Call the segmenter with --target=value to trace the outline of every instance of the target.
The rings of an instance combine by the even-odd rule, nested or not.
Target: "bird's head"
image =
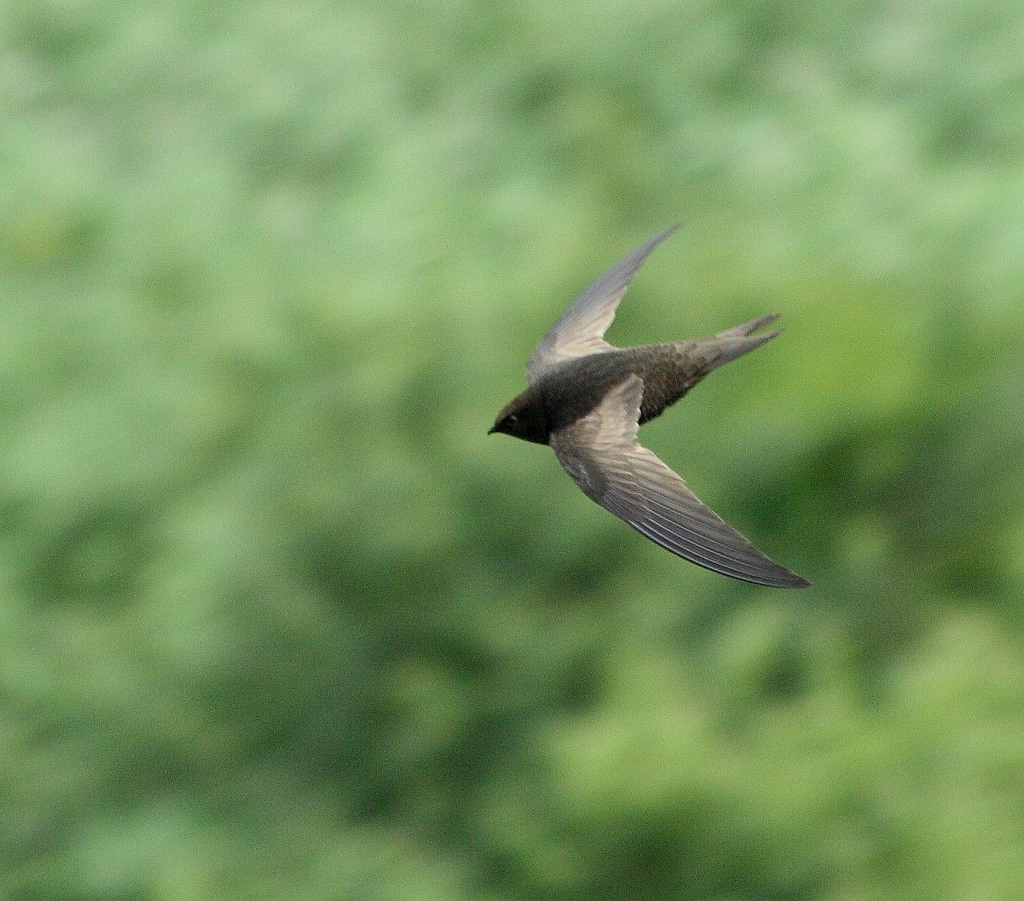
[[[528,389],[510,402],[501,410],[488,434],[502,433],[534,443],[547,444],[549,439],[549,427],[542,397],[532,389]]]

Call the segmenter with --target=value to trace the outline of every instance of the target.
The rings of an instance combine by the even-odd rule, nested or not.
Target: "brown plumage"
[[[673,226],[633,251],[596,280],[574,303],[536,346],[527,368],[528,388],[500,411],[492,431],[551,446],[563,468],[575,479],[583,492],[659,545],[701,566],[741,580],[779,587],[807,587],[808,581],[771,560],[698,500],[679,476],[636,440],[638,426],[660,415],[714,369],[758,347],[779,334],[778,330],[754,334],[779,318],[774,313],[702,339],[618,349],[602,340],[628,285],[650,252],[675,230]]]

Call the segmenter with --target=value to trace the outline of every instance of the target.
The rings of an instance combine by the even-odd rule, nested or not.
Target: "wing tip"
[[[803,589],[811,587],[813,583],[796,573],[764,556],[764,562],[771,565],[760,573],[750,576],[745,575],[732,577],[745,581],[769,587],[788,589]],[[731,575],[729,572],[724,575]]]
[[[632,271],[631,278],[646,259],[659,245],[681,228],[682,224],[677,222],[670,225],[637,247],[616,265],[629,261],[637,266]]]
[[[684,558],[710,571],[736,580],[765,587],[787,589],[804,589],[812,587],[812,583],[803,577],[769,560],[773,568],[765,572],[740,572],[731,567],[725,567],[703,560],[688,556]]]
[[[786,570],[785,575],[778,580],[770,583],[771,587],[787,588],[794,589],[803,589],[812,587],[812,583],[803,577],[791,571]]]
[[[741,574],[730,569],[723,568],[692,558],[686,558],[698,565],[715,573],[740,581],[755,585],[772,588],[789,589],[804,589],[812,587],[812,583],[798,574],[776,564],[776,570],[766,574],[745,573]]]

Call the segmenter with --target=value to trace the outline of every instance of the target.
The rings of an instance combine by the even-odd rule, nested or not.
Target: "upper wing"
[[[564,360],[606,350],[610,347],[602,338],[613,319],[617,306],[639,268],[655,247],[676,230],[679,226],[673,225],[633,251],[609,269],[583,292],[535,347],[527,366],[527,382],[532,383],[544,371]]]
[[[657,544],[701,566],[736,579],[776,587],[807,587],[808,581],[769,559],[697,498],[678,475],[636,440],[644,381],[633,375],[610,392],[594,411],[567,428],[552,434],[550,443],[560,463],[586,494]]]

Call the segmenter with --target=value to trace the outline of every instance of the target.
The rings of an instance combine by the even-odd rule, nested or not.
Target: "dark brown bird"
[[[777,320],[779,314],[770,314],[706,338],[618,349],[602,339],[630,282],[649,254],[678,227],[674,225],[633,251],[591,284],[536,346],[525,371],[529,387],[502,409],[489,433],[498,432],[551,447],[561,465],[588,496],[660,546],[703,567],[740,580],[776,587],[803,588],[811,583],[771,560],[702,503],[670,468],[637,441],[638,428],[676,402],[711,371],[778,336],[779,330],[754,333]]]

